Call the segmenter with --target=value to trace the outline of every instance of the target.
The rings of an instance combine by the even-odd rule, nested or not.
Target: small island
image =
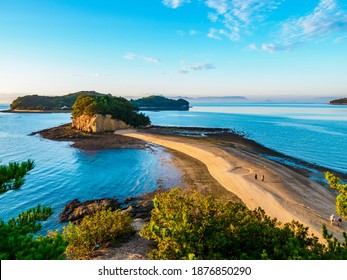
[[[189,102],[183,99],[174,100],[161,96],[157,96],[153,95],[153,96],[146,97],[135,100],[130,100],[130,102],[141,110],[144,111],[153,111],[170,110],[174,110],[185,111],[189,110]]]
[[[150,119],[142,113],[138,113],[138,108],[136,107],[130,102],[124,98],[120,97],[114,97],[110,95],[93,95],[83,94],[78,97],[72,107],[72,128],[74,128],[89,133],[95,133],[106,132],[150,125]]]
[[[16,112],[25,111],[47,112],[54,111],[63,111],[61,112],[71,111],[74,103],[79,96],[84,95],[90,95],[101,96],[106,95],[93,91],[78,91],[80,92],[71,93],[66,95],[60,96],[50,96],[30,95],[19,97],[12,102],[10,106],[10,111]]]
[[[342,98],[340,99],[336,99],[329,102],[329,104],[334,105],[347,105],[347,98]]]

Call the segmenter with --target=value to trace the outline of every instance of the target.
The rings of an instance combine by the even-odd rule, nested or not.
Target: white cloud
[[[145,56],[146,55],[139,55],[129,52],[123,56],[124,59],[131,60],[141,60],[146,62],[155,64],[159,65],[161,62],[161,60],[157,58]]]
[[[181,6],[186,3],[190,2],[190,0],[163,0],[162,2],[165,6],[175,9]]]
[[[265,19],[267,14],[278,7],[284,0],[268,0],[264,1],[256,0],[197,0],[205,3],[206,6],[212,10],[207,16],[210,21],[215,24],[219,23],[223,24],[223,28],[219,28],[218,33],[228,38],[233,41],[239,40],[242,32],[247,32],[249,28],[254,28],[256,23],[260,22]],[[175,9],[191,1],[188,0],[163,0],[162,3],[166,6]],[[216,32],[211,31],[216,29],[211,27],[208,37],[220,40],[222,36],[218,36]]]
[[[218,40],[219,40],[223,39],[218,35],[220,34],[220,30],[218,30],[214,28],[210,28],[209,33],[208,32],[207,37]]]
[[[192,65],[186,65],[185,63],[181,63],[183,64],[181,69],[180,69],[174,72],[177,74],[187,74],[194,71],[203,71],[212,70],[216,68],[213,64],[209,63],[199,63]]]
[[[334,40],[333,42],[335,43],[339,43],[343,42],[347,40],[347,34],[346,36],[342,36],[335,39]]]
[[[177,32],[180,36],[191,35],[189,36],[194,36],[199,34],[199,32],[193,29],[190,30],[186,32],[182,30],[178,30]]]
[[[124,59],[131,60],[135,60],[138,56],[132,53],[127,53],[124,55]]]
[[[289,45],[281,44],[268,43],[264,43],[260,46],[255,45],[254,43],[247,46],[246,49],[250,51],[261,51],[271,53],[275,53],[281,51],[289,51],[293,49],[295,45],[296,44],[287,44]]]
[[[254,43],[249,45],[245,48],[248,50],[253,51],[257,51],[258,50],[258,46],[257,48],[256,43],[255,45]]]
[[[316,40],[320,40],[325,38],[329,35],[336,32],[347,32],[347,15],[345,11],[341,9],[336,0],[320,0],[318,6],[308,15],[295,19],[291,19],[287,21],[282,24],[282,30],[281,30],[283,39],[288,43],[297,42],[302,42]]]

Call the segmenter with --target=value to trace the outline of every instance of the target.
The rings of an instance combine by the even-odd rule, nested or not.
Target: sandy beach
[[[71,141],[73,147],[84,150],[91,150],[125,148],[146,148],[149,143],[165,147],[173,156],[173,161],[182,171],[186,192],[197,190],[204,194],[213,196],[218,199],[242,202],[252,209],[259,207],[263,208],[268,215],[284,223],[294,220],[298,221],[309,227],[311,232],[320,238],[322,234],[322,224],[326,224],[329,231],[333,233],[338,239],[343,240],[341,232],[346,231],[346,224],[342,223],[342,227],[332,226],[328,223],[330,215],[335,212],[335,199],[337,192],[322,184],[310,179],[310,173],[304,168],[290,166],[268,159],[263,155],[285,158],[286,156],[265,147],[236,133],[219,129],[152,127],[148,129],[128,130],[121,133],[87,134],[73,130],[68,124],[34,133],[39,133],[42,137],[58,141]],[[299,162],[300,166],[306,164],[321,172],[326,170],[318,166],[312,166],[304,162]]]
[[[335,193],[331,190],[295,171],[283,165],[259,156],[254,153],[242,144],[232,144],[210,141],[205,138],[199,138],[156,134],[143,132],[127,133],[123,135],[159,145],[184,154],[200,162],[205,165],[209,173],[219,184],[242,200],[250,209],[260,207],[264,209],[269,216],[276,218],[283,223],[295,220],[299,221],[310,228],[311,232],[321,238],[322,224],[326,224],[329,231],[334,233],[340,239],[345,227],[330,226],[328,220],[330,215],[335,212]],[[257,180],[254,178],[257,173]],[[264,181],[261,180],[264,175]]]

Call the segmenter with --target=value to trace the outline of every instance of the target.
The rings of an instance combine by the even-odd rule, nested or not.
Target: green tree
[[[210,197],[206,197],[197,192],[192,195],[187,195],[178,189],[174,189],[169,192],[158,195],[154,200],[154,206],[149,223],[145,225],[140,234],[153,242],[153,249],[148,256],[152,259],[283,259],[347,259],[347,235],[344,234],[345,242],[341,244],[327,232],[323,225],[323,232],[326,244],[319,243],[318,238],[308,233],[309,229],[298,222],[293,221],[284,225],[266,215],[262,209],[250,210],[240,203],[221,203]]]
[[[0,194],[4,193],[10,190],[16,190],[20,188],[23,184],[24,182],[24,177],[27,173],[28,172],[34,168],[34,163],[32,160],[28,160],[22,163],[12,162],[7,165],[0,165]]]
[[[337,195],[336,200],[336,212],[341,215],[344,219],[347,219],[347,184],[342,184],[340,179],[336,176],[331,173],[327,172],[326,171],[325,176],[325,177],[329,184],[331,188],[335,189],[339,191],[339,195]]]
[[[52,209],[49,207],[41,207],[39,204],[38,206],[22,213],[17,218],[13,218],[6,222],[0,219],[0,259],[63,259],[66,246],[66,242],[58,232],[51,232],[45,237],[41,236],[35,237],[35,235],[42,227],[40,221],[46,220],[52,213]],[[25,174],[34,167],[34,162],[29,160],[20,164],[16,163],[9,163],[11,164],[1,166],[0,170],[1,188],[1,194],[12,189],[18,189],[23,184]]]
[[[136,127],[150,125],[150,121],[149,117],[141,113],[138,113],[138,109],[134,105],[124,98],[120,97],[114,97],[110,95],[104,95],[100,96],[92,95],[80,95],[76,100],[73,106],[72,115],[74,118],[80,116],[84,114],[90,116],[97,114],[106,115],[108,114],[112,116],[112,118],[122,120],[127,124]]]

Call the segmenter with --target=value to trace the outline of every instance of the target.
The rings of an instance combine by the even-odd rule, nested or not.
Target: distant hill
[[[157,96],[153,95],[153,96],[146,97],[135,100],[131,99],[130,102],[141,110],[173,110],[189,110],[189,102],[181,98],[177,100],[171,99],[161,96]]]
[[[329,102],[330,104],[335,105],[347,105],[347,98],[342,98],[340,99],[336,99]]]
[[[106,95],[93,91],[80,91],[75,93],[71,93],[63,96],[50,96],[28,95],[23,97],[19,97],[13,101],[9,108],[12,110],[41,110],[45,111],[54,110],[71,110],[73,105],[77,98],[81,95],[93,95],[97,96]]]
[[[193,103],[237,103],[250,101],[245,97],[243,96],[205,96],[203,97],[194,97],[188,98],[186,99]]]

